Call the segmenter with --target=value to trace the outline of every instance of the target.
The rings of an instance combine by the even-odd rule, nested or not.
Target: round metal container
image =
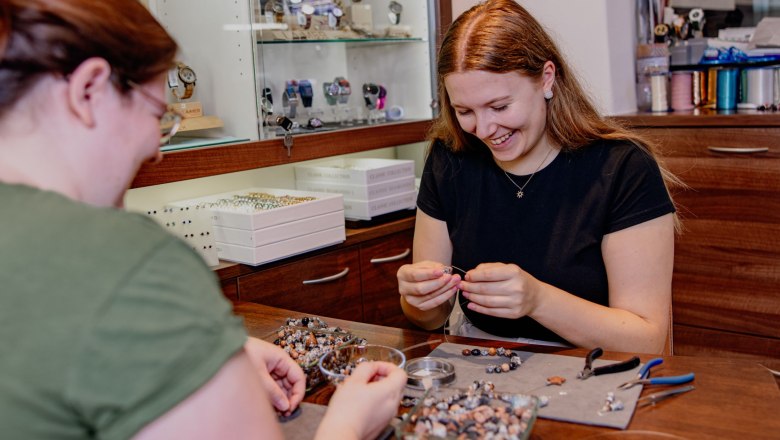
[[[433,386],[442,386],[454,382],[455,378],[455,369],[453,364],[444,359],[432,357],[423,357],[408,361],[405,368],[408,377],[407,384],[411,387],[420,389],[424,389],[423,379],[430,378]]]

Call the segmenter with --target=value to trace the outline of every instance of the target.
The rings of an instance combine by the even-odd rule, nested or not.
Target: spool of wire
[[[692,93],[693,105],[696,107],[700,106],[704,103],[705,99],[703,95],[703,89],[706,94],[706,83],[704,88],[703,86],[702,79],[704,76],[701,71],[694,71],[692,74]]]
[[[731,68],[719,69],[717,73],[717,99],[716,108],[719,110],[732,110],[736,109],[737,102],[738,86],[739,69]]]
[[[757,68],[755,69],[745,69],[746,73],[746,97],[745,102],[755,105],[758,108],[766,108],[771,107],[774,102],[774,73],[775,69],[771,68]]]
[[[671,83],[671,108],[675,111],[682,111],[694,109],[693,100],[693,73],[689,71],[672,72]]]
[[[664,112],[668,111],[667,86],[667,73],[658,73],[651,75],[651,111],[656,112]]]
[[[707,73],[707,107],[715,107],[717,103],[717,76],[718,68],[710,68]]]
[[[774,83],[773,92],[774,90],[773,97],[773,107],[777,107],[780,103],[780,68],[775,68],[773,74]]]

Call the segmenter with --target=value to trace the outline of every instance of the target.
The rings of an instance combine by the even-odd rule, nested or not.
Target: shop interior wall
[[[635,69],[636,9],[634,0],[518,0],[548,31],[555,40],[564,56],[580,78],[584,89],[589,92],[600,111],[608,116],[636,112]],[[453,19],[478,2],[477,0],[452,0]]]

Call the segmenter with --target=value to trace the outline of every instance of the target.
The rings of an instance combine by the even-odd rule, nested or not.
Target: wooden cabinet
[[[404,316],[400,306],[396,274],[399,266],[411,262],[414,218],[412,217],[365,229],[347,231],[347,242],[326,249],[257,267],[237,264],[224,264],[216,270],[226,296],[232,300],[252,302],[288,309],[300,312],[402,328],[416,328]]]
[[[660,143],[662,155],[668,167],[688,185],[688,189],[676,191],[674,195],[685,230],[676,240],[673,285],[674,355],[723,355],[743,357],[780,358],[780,204],[780,115],[733,115],[675,115],[627,117],[622,119]]]
[[[360,259],[364,322],[402,328],[416,328],[404,315],[400,305],[400,299],[396,274],[401,265],[412,262],[412,253],[413,231],[406,231],[371,241],[360,246]]]
[[[238,287],[238,299],[242,301],[254,302],[276,307],[284,308],[306,313],[359,321],[363,321],[363,305],[361,295],[360,263],[358,249],[353,247],[302,259],[270,269],[239,277],[237,281]]]

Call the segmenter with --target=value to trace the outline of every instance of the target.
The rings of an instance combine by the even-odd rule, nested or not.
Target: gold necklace
[[[550,154],[553,148],[549,148],[547,153],[541,162],[533,173],[529,177],[525,183],[521,186],[516,183],[502,167],[500,167],[505,175],[514,186],[518,188],[516,195],[518,199],[523,198],[524,196],[524,189],[530,182],[536,173],[540,170],[542,166],[546,161]]]

